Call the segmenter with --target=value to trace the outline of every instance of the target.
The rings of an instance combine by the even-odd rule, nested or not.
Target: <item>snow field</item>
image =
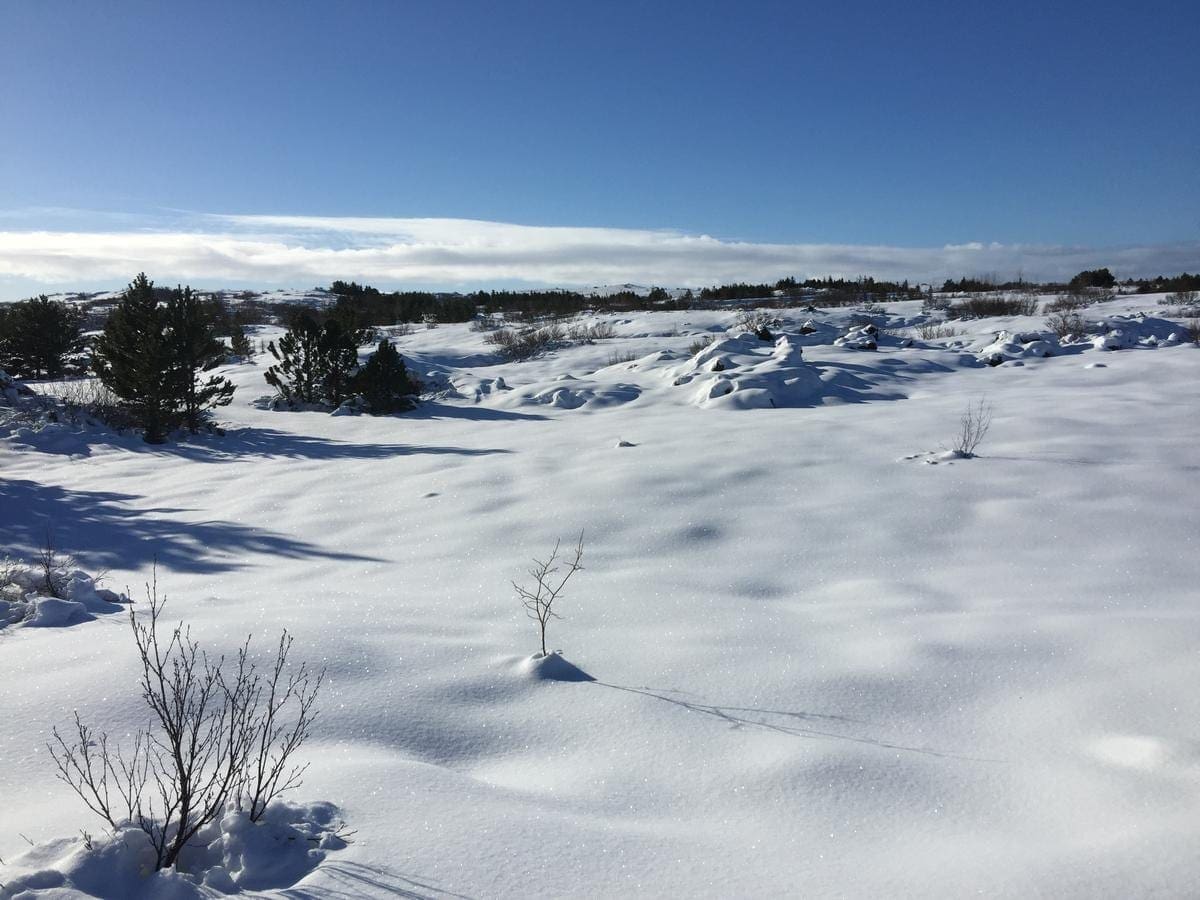
[[[204,646],[229,651],[252,631],[261,650],[286,626],[301,657],[330,669],[305,785],[292,799],[332,801],[358,836],[300,882],[311,895],[622,896],[1072,896],[1187,895],[1200,889],[1194,845],[1200,798],[1196,581],[1196,410],[1200,353],[1191,345],[1082,350],[990,368],[977,358],[998,334],[1040,331],[1041,318],[966,322],[967,335],[906,346],[884,335],[875,351],[832,346],[852,328],[849,310],[798,316],[773,331],[787,346],[726,333],[730,313],[689,311],[616,316],[618,338],[558,350],[528,362],[495,364],[479,334],[451,325],[396,340],[413,370],[445,380],[443,397],[395,419],[259,410],[263,364],[230,368],[240,392],[223,416],[231,433],[158,448],[92,433],[12,433],[0,443],[0,526],[15,554],[27,555],[51,518],[59,545],[137,599],[156,555],[170,616],[185,617]],[[63,629],[15,629],[1,636],[0,751],[0,857],[96,823],[52,774],[43,742],[74,710],[116,734],[141,724],[132,644],[121,616]],[[584,527],[586,568],[570,583],[548,642],[595,681],[539,680],[527,667],[537,639],[508,581]],[[904,457],[937,451],[953,439],[962,409],[982,395],[996,413],[979,458],[927,467]],[[718,338],[700,357],[724,356],[731,365],[714,374],[686,351],[698,333]],[[730,393],[698,400],[696,379],[745,379]],[[1155,298],[1119,299],[1096,314],[1129,315]],[[891,304],[892,320],[917,321],[919,304]],[[797,325],[811,316],[820,330],[800,336]]]

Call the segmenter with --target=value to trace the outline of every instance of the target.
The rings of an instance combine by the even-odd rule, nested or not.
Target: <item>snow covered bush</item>
[[[769,328],[779,325],[779,319],[767,311],[761,310],[746,310],[738,315],[734,323],[734,330],[752,332],[762,340],[773,341],[774,337]]]
[[[868,324],[852,327],[845,334],[834,341],[834,346],[858,350],[877,350],[877,342],[878,328],[873,324]]]
[[[159,625],[165,599],[158,599],[156,583],[148,586],[149,624],[144,623],[130,607],[130,622],[141,667],[140,690],[152,723],[133,735],[132,743],[117,747],[75,715],[73,727],[66,737],[55,727],[49,749],[59,777],[110,827],[115,843],[138,848],[155,870],[171,869],[184,861],[185,854],[204,844],[214,822],[224,823],[232,809],[251,825],[260,822],[279,795],[299,785],[306,765],[293,765],[293,756],[306,741],[317,715],[314,704],[325,673],[287,665],[293,638],[283,632],[271,667],[261,673],[249,657],[249,637],[231,661],[206,655],[181,622],[162,638]]]
[[[221,816],[200,829],[173,869],[155,869],[156,854],[151,838],[139,828],[125,828],[112,833],[48,841],[7,862],[0,897],[20,897],[27,891],[53,891],[55,896],[79,896],[68,891],[104,898],[143,897],[197,898],[292,887],[322,862],[327,852],[345,848],[349,837],[336,807],[329,803],[297,804],[275,800],[258,822],[252,822],[246,812],[228,804]]]
[[[94,577],[77,568],[72,558],[59,555],[48,545],[33,564],[23,564],[6,558],[0,561],[0,629],[9,626],[34,627],[58,627],[91,620],[100,615],[119,611],[128,600],[125,596],[98,586],[99,577]]]

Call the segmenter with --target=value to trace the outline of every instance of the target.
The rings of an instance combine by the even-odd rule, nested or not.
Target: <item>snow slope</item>
[[[1048,357],[1024,353],[994,368],[979,359],[998,338],[1041,330],[1041,318],[962,322],[966,335],[903,346],[910,332],[881,333],[876,351],[833,346],[856,323],[850,310],[784,317],[770,343],[730,332],[732,313],[691,311],[611,317],[619,336],[518,363],[497,363],[480,334],[452,325],[397,338],[400,350],[439,397],[392,419],[261,410],[263,360],[227,370],[240,390],[222,417],[230,433],[156,448],[89,429],[9,427],[0,440],[0,533],[12,554],[29,554],[51,520],[59,546],[136,598],[156,557],[169,606],[207,646],[230,651],[251,631],[266,645],[283,626],[296,634],[295,656],[327,664],[330,673],[306,782],[294,800],[333,802],[358,836],[305,877],[294,896],[717,896],[1108,897],[1200,895],[1196,841],[1200,810],[1200,610],[1197,605],[1199,349],[1162,340],[1107,352],[1083,341]],[[140,725],[132,644],[119,615],[68,628],[0,631],[0,856],[8,863],[29,845],[98,826],[49,768],[44,741],[75,710],[116,734]],[[572,581],[549,641],[590,680],[545,678],[527,664],[537,638],[511,588],[530,560],[586,528],[585,570]],[[953,440],[961,411],[985,396],[995,419],[978,458],[926,466],[920,460]],[[1147,312],[1154,333],[1155,297],[1134,297],[1088,311],[1087,319]],[[889,304],[890,326],[920,322],[919,304]],[[717,340],[697,356],[687,349],[702,334]]]

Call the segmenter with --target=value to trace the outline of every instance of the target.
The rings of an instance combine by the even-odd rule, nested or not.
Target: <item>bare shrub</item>
[[[533,585],[528,587],[512,582],[529,618],[537,622],[538,626],[542,657],[547,656],[546,641],[546,631],[549,620],[560,617],[553,609],[555,602],[560,598],[567,583],[574,574],[583,569],[582,560],[584,549],[583,531],[581,531],[572,559],[568,560],[564,557],[560,564],[559,555],[561,539],[557,541],[550,557],[544,561],[533,558],[534,566],[527,571],[533,579]],[[557,576],[562,571],[562,577]]]
[[[55,393],[62,404],[67,418],[76,421],[94,419],[120,430],[136,428],[138,424],[136,418],[114,393],[98,379],[80,379],[80,380],[58,383]]]
[[[975,452],[989,431],[992,419],[992,407],[981,398],[974,404],[969,404],[960,419],[958,436],[952,449],[961,456],[968,458],[975,456]]]
[[[1189,341],[1200,345],[1200,318],[1191,318],[1184,323],[1184,331]]]
[[[937,296],[931,290],[929,294],[923,297],[921,309],[923,313],[943,312],[949,309],[951,304],[949,299],[943,296]]]
[[[1072,335],[1082,335],[1086,330],[1086,324],[1080,315],[1076,312],[1066,310],[1051,313],[1045,320],[1046,327],[1056,335],[1060,340]]]
[[[598,322],[590,325],[578,324],[570,327],[567,332],[568,339],[579,342],[590,343],[597,340],[608,339],[615,336],[615,329],[611,322]]]
[[[1038,303],[1035,296],[1025,295],[1008,296],[998,295],[973,297],[951,305],[948,310],[956,317],[965,319],[998,316],[1034,316],[1038,310]]]
[[[567,336],[566,330],[562,326],[555,323],[538,327],[531,327],[518,331],[511,329],[500,329],[491,333],[484,339],[486,343],[499,347],[502,355],[511,360],[524,360],[564,342]]]
[[[769,312],[762,310],[745,310],[738,315],[734,322],[734,327],[740,330],[749,331],[756,333],[779,323],[778,318]]]
[[[689,354],[693,356],[701,352],[713,343],[714,338],[710,335],[705,335],[697,338],[690,343],[688,349]]]
[[[390,328],[390,332],[393,337],[406,336],[414,333],[414,329],[412,324],[407,322],[403,322],[395,325]]]
[[[42,573],[44,588],[48,596],[63,599],[63,592],[71,572],[76,566],[75,558],[60,553],[55,546],[52,529],[46,528],[44,541],[35,558],[35,564]]]
[[[624,352],[614,351],[609,354],[605,365],[609,366],[627,363],[635,361],[638,357],[633,352],[625,351]]]
[[[916,326],[916,330],[919,337],[924,340],[931,340],[943,338],[954,337],[962,333],[958,329],[952,326],[941,322],[932,321]]]
[[[166,598],[159,599],[155,580],[147,589],[150,623],[145,625],[130,608],[130,622],[141,665],[140,692],[151,713],[151,724],[133,734],[132,746],[115,746],[75,715],[73,736],[65,737],[55,727],[49,749],[60,778],[114,830],[134,826],[146,834],[156,854],[156,870],[174,866],[182,850],[203,827],[223,814],[229,801],[248,805],[250,820],[258,822],[270,801],[283,792],[299,785],[306,766],[293,765],[292,757],[309,736],[318,714],[313,706],[325,672],[312,672],[303,663],[293,672],[287,667],[292,638],[284,631],[271,669],[260,673],[249,657],[249,636],[229,665],[223,656],[211,660],[180,622],[163,641],[158,624]]]
[[[1194,291],[1178,291],[1159,299],[1159,305],[1180,307],[1184,308],[1188,307],[1192,307],[1200,304],[1200,292]]]
[[[1048,303],[1043,306],[1042,312],[1047,314],[1056,313],[1069,313],[1084,309],[1090,305],[1085,298],[1077,294],[1067,294],[1059,297]]]
[[[491,345],[499,346],[503,348],[516,339],[517,333],[511,329],[497,329],[489,334],[484,338],[484,342]]]

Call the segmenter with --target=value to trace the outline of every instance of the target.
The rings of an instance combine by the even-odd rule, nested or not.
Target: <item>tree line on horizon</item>
[[[852,280],[828,278],[724,285],[675,295],[657,286],[644,295],[629,290],[602,298],[569,290],[485,291],[451,295],[411,291],[386,292],[354,282],[334,281],[329,290],[335,302],[321,309],[282,303],[265,303],[246,293],[238,304],[185,287],[159,288],[141,273],[114,304],[106,300],[103,319],[84,306],[42,296],[0,306],[0,368],[19,378],[53,380],[93,372],[152,442],[161,442],[172,428],[200,429],[212,409],[228,403],[234,389],[228,380],[208,373],[231,357],[249,357],[254,349],[246,328],[262,324],[284,324],[288,333],[268,347],[275,361],[264,376],[286,403],[336,406],[355,396],[363,398],[368,412],[393,412],[407,407],[418,387],[391,344],[384,340],[360,367],[356,352],[374,326],[472,321],[481,311],[515,313],[531,318],[570,316],[589,309],[613,311],[688,308],[728,302],[763,300],[778,305],[844,305],[880,300],[930,297],[930,286],[862,278]],[[1078,293],[1124,287],[1140,293],[1200,291],[1200,273],[1119,281],[1107,267],[1082,271],[1065,283],[997,282],[994,278],[978,277],[944,281],[941,292],[973,294],[1009,290]]]

